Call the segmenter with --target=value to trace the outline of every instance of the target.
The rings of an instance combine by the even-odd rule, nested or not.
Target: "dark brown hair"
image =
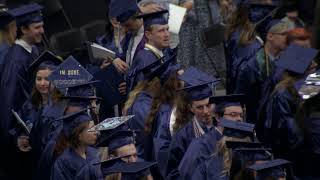
[[[179,95],[178,93],[176,100],[175,98],[175,103],[177,107],[176,112],[176,120],[174,125],[173,126],[173,132],[175,133],[180,129],[186,125],[192,118],[193,114],[190,111],[189,106],[191,105],[192,101],[189,97],[188,99],[187,93],[183,91],[179,91]]]
[[[70,144],[70,145],[72,148],[76,148],[79,147],[80,143],[81,143],[79,139],[79,135],[87,128],[90,122],[88,121],[81,123],[80,125],[73,130],[70,136],[69,138],[68,136],[68,140]]]

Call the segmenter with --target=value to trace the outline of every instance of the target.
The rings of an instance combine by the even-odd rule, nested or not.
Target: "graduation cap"
[[[289,161],[282,159],[274,159],[276,160],[272,160],[260,163],[257,163],[251,166],[250,166],[246,168],[257,172],[256,180],[264,180],[269,177],[272,177],[276,179],[280,178],[284,178],[286,177],[285,166],[289,166],[287,165],[291,163]]]
[[[264,146],[261,143],[257,142],[250,142],[234,141],[226,141],[226,145],[228,149],[246,148],[261,148]]]
[[[58,120],[63,120],[63,131],[66,136],[70,136],[75,128],[79,126],[81,123],[86,122],[92,121],[92,119],[89,115],[88,112],[88,108],[83,108],[85,109],[81,109],[80,111],[68,114],[62,117],[57,119]]]
[[[176,55],[173,55],[166,61],[158,66],[154,67],[152,70],[148,71],[147,72],[145,75],[146,80],[151,80],[156,77],[158,77],[161,81],[162,83],[166,81],[172,74],[177,72],[180,68],[181,70],[181,65],[179,64],[175,64],[175,59]],[[141,70],[144,72],[146,72],[146,70]],[[159,61],[158,59],[157,61]],[[158,64],[157,62],[156,64]]]
[[[274,19],[270,20],[267,24],[266,28],[266,32],[271,33],[281,34],[289,31],[290,29],[291,31],[290,25],[289,23],[280,19]]]
[[[146,28],[151,26],[152,25],[164,25],[168,24],[168,18],[164,15],[170,12],[167,10],[161,10],[163,11],[151,12],[153,13],[143,14],[136,17],[137,18],[142,18],[144,21],[144,27]]]
[[[272,154],[268,151],[271,151],[271,149],[261,148],[235,148],[233,152],[233,157],[242,161],[242,163],[244,163],[248,161],[256,161],[271,160],[272,158]]]
[[[62,63],[62,59],[55,55],[51,52],[47,50],[46,50],[34,61],[32,63],[29,67],[29,68],[32,72],[38,69],[48,68],[52,70],[54,70],[56,69],[58,65]]]
[[[210,101],[209,99],[210,104],[215,104],[220,106],[220,105],[224,107],[233,106],[238,106],[245,105],[246,98],[244,94],[230,94],[232,95],[220,96],[216,96],[210,97]]]
[[[127,22],[126,21],[140,11],[136,1],[134,0],[111,0],[110,4],[109,5],[109,17],[112,18],[116,18],[117,21],[121,23]]]
[[[51,74],[48,79],[54,83],[55,87],[56,87],[65,94],[65,88],[73,86],[80,84],[84,84],[90,81],[93,77],[78,61],[71,56],[69,56],[64,62],[59,65],[57,69],[53,72]]]
[[[142,177],[148,175],[147,173],[149,168],[157,164],[156,162],[147,162],[143,161],[137,162],[125,162],[120,159],[127,157],[125,156],[122,157],[118,157],[101,163],[101,167],[102,173],[105,176],[116,173],[121,173],[121,178],[122,180],[126,179],[130,180],[135,179],[139,179],[139,177]]]
[[[212,96],[212,87],[209,85],[213,86],[219,83],[221,81],[193,67],[190,67],[181,75],[178,78],[183,81],[184,81],[187,86],[180,90],[182,90],[186,91],[188,93],[188,97],[193,101],[201,100]]]
[[[13,14],[11,13],[9,12],[11,11],[1,11],[0,9],[0,29],[4,29],[9,23],[15,20],[15,18]]]
[[[224,126],[223,133],[224,136],[241,138],[250,137],[254,137],[254,124],[246,123],[237,121],[233,121],[224,119],[222,119],[220,123],[220,124],[223,128]]]
[[[109,133],[104,134],[104,136],[100,136],[96,144],[96,147],[108,147],[109,152],[110,151],[113,151],[117,149],[126,145],[133,144],[135,143],[134,136],[135,138],[135,134],[134,131],[128,130],[115,130],[117,131],[112,131],[112,132],[108,134]]]
[[[32,3],[27,5],[26,5],[10,10],[15,16],[16,17],[17,25],[18,27],[25,26],[29,25],[29,24],[41,22],[43,21],[43,16],[42,18],[41,10],[44,8],[38,4],[34,3]]]
[[[284,50],[284,51],[280,56],[276,63],[276,65],[289,71],[299,74],[304,74],[305,72],[308,68],[312,61],[317,56],[318,52],[318,50],[312,48],[308,48],[297,45],[292,44]]]
[[[251,22],[255,24],[259,24],[263,21],[269,17],[273,16],[276,12],[279,9],[273,4],[265,4],[254,2],[247,2],[249,9],[248,17],[250,21]]]

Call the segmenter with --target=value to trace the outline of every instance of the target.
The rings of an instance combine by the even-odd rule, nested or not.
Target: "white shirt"
[[[137,48],[139,44],[143,38],[144,34],[144,26],[142,25],[138,32],[135,34],[133,38],[131,38],[129,45],[129,46],[126,56],[126,62],[129,66],[129,68],[132,64],[133,59]]]
[[[25,50],[31,54],[32,50],[32,46],[22,39],[17,39],[15,42],[15,44],[22,46]]]

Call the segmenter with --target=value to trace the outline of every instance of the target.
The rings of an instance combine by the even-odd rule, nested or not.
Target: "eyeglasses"
[[[223,115],[227,115],[234,118],[236,117],[240,117],[243,118],[244,117],[244,113],[231,112],[231,113],[226,114],[226,113]]]

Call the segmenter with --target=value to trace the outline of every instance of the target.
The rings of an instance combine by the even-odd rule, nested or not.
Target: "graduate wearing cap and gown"
[[[236,121],[244,121],[243,110],[242,104],[244,104],[244,95],[228,95],[226,96],[219,96],[210,98],[210,102],[215,104],[215,119],[217,122],[217,126],[209,132],[199,138],[192,141],[187,150],[179,166],[179,171],[182,179],[192,176],[193,170],[196,167],[208,158],[216,150],[216,146],[217,142],[221,139],[222,135],[222,130],[220,126],[220,118]]]
[[[15,32],[13,32],[15,29],[11,27],[16,27],[14,24],[14,26],[10,24],[16,23],[15,22],[15,15],[8,10],[9,11],[1,11],[0,14],[0,34],[4,34],[1,36],[3,36],[0,42],[0,72],[3,72],[2,71],[2,67],[4,62],[5,56],[7,53],[10,47],[15,39],[14,40],[15,36]],[[0,74],[0,81],[1,79],[1,73]],[[5,35],[6,34],[8,35]]]
[[[248,99],[247,104],[247,110],[248,120],[253,121],[256,119],[258,110],[259,102],[263,96],[262,97],[262,92],[265,91],[262,87],[264,82],[274,74],[275,64],[280,52],[284,50],[287,46],[285,33],[287,32],[288,28],[288,24],[279,20],[272,20],[266,24],[268,24],[266,30],[267,33],[265,46],[258,51],[255,56],[252,57],[241,70],[237,79],[235,93],[240,93],[246,95]]]
[[[267,160],[271,159],[270,153],[266,149],[262,148],[262,144],[258,143],[243,142],[233,141],[226,141],[224,145],[222,145],[226,147],[222,149],[216,148],[214,152],[209,156],[200,164],[196,167],[191,179],[197,179],[201,180],[210,179],[215,179],[219,180],[226,179],[233,179],[234,175],[238,174],[248,161]],[[224,127],[223,136],[228,137],[232,137],[241,139],[245,139],[249,137],[254,140],[254,125],[247,123],[233,121],[222,119],[221,122],[221,126]],[[219,152],[222,151],[226,151],[223,149],[227,149],[227,151],[232,152],[229,156],[231,163],[232,163],[228,170],[225,169],[225,160],[224,158],[225,152]],[[217,143],[221,143],[220,141]]]
[[[92,180],[96,180],[103,179],[99,163],[100,161],[97,154],[97,150],[91,146],[95,144],[97,139],[97,135],[96,131],[87,131],[94,126],[92,119],[87,113],[88,109],[86,108],[78,112],[66,115],[67,116],[62,117],[63,121],[63,132],[69,140],[74,137],[77,141],[69,141],[70,146],[66,148],[62,154],[58,157],[53,166],[50,180],[71,180],[75,179]],[[75,132],[75,130],[80,128],[81,126],[81,131]]]
[[[17,25],[18,29],[17,39],[14,45],[9,49],[7,54],[4,60],[1,74],[0,91],[0,95],[3,105],[0,111],[1,121],[1,131],[5,134],[1,137],[5,138],[7,137],[7,133],[9,129],[13,128],[13,121],[12,117],[11,109],[18,111],[30,95],[33,82],[32,77],[32,73],[29,69],[30,64],[35,60],[39,54],[38,49],[34,46],[36,43],[40,43],[42,39],[41,35],[43,34],[43,23],[41,14],[40,10],[43,8],[37,4],[30,4],[11,10],[16,16]],[[34,52],[34,56],[32,55]]]
[[[121,176],[121,180],[137,180],[143,178],[144,178],[149,174],[145,173],[148,172],[148,169],[156,164],[155,162],[146,162],[142,161],[138,162],[127,162],[122,159],[124,159],[129,158],[126,156],[122,156],[114,158],[113,158],[103,162],[101,162],[101,170],[104,176],[112,175],[116,173],[122,173],[118,175],[119,179]]]
[[[110,4],[109,5],[109,11],[112,16],[113,17],[119,22],[122,27],[126,28],[131,35],[126,53],[125,52],[126,56],[125,60],[129,68],[132,64],[133,60],[136,55],[138,51],[144,48],[145,41],[144,32],[143,20],[140,18],[136,18],[136,17],[140,11],[136,1],[126,0],[111,0]]]
[[[262,142],[272,147],[276,157],[284,158],[292,161],[293,165],[295,165],[295,161],[299,161],[300,156],[299,155],[304,139],[302,132],[302,126],[297,121],[295,117],[299,103],[301,102],[301,98],[298,94],[298,91],[302,85],[304,80],[304,76],[311,72],[315,64],[312,62],[319,52],[312,48],[306,48],[295,45],[290,45],[282,55],[277,63],[277,66],[285,69],[287,76],[280,81],[273,92],[271,97],[266,106],[266,115],[264,119],[259,119],[257,125],[259,136]],[[281,84],[288,79],[286,78],[293,78],[294,80],[285,84]]]
[[[169,154],[167,170],[166,169],[167,178],[174,179],[180,176],[179,174],[178,167],[186,151],[190,144],[193,139],[198,138],[207,133],[213,128],[214,128],[212,116],[213,116],[213,107],[210,103],[208,98],[212,96],[212,90],[210,84],[215,85],[220,81],[203,73],[198,73],[198,75],[193,78],[193,73],[183,73],[179,78],[185,82],[190,85],[184,88],[185,91],[187,91],[187,95],[191,102],[190,106],[190,110],[194,115],[191,121],[189,122],[173,136],[169,148]],[[190,72],[195,72],[200,71],[192,67]],[[204,79],[204,77],[208,77]]]
[[[138,18],[143,18],[144,21],[145,35],[147,42],[145,45],[144,49],[138,51],[134,59],[133,60],[128,73],[128,78],[127,82],[128,86],[128,91],[132,90],[138,83],[140,81],[144,79],[142,73],[138,73],[139,70],[157,61],[161,61],[162,63],[169,59],[172,53],[170,51],[170,34],[168,30],[169,29],[168,25],[168,21],[164,14],[169,12],[166,10],[162,11],[152,13],[140,15]]]

